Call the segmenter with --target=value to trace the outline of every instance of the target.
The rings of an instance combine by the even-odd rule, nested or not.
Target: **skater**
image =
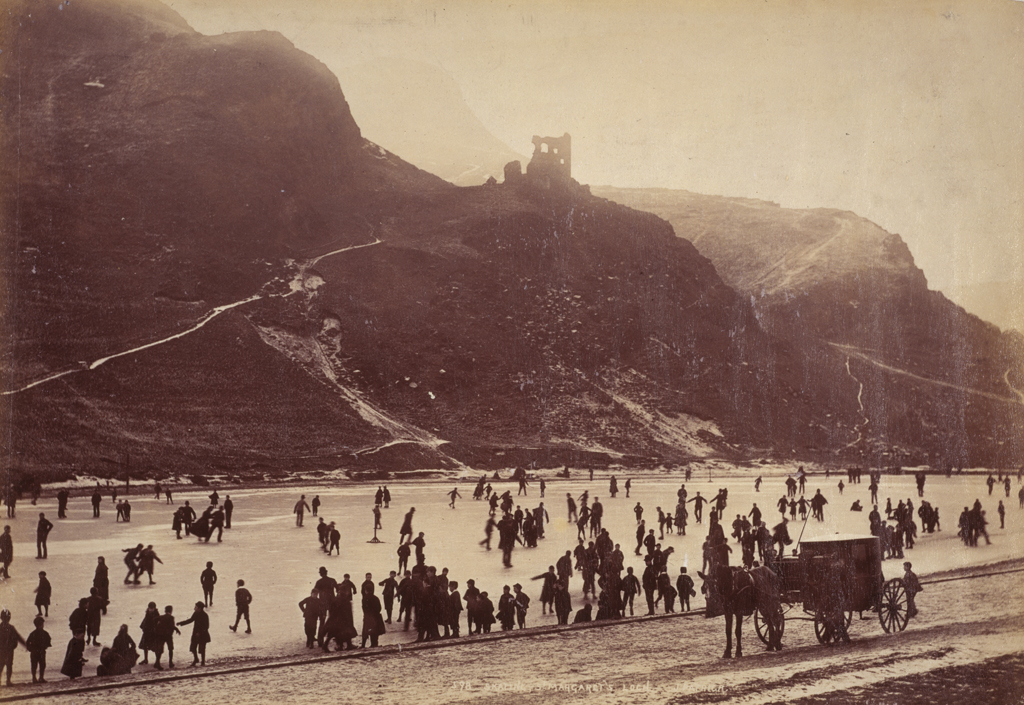
[[[47,546],[47,538],[54,525],[46,518],[44,513],[40,513],[37,525],[37,559],[45,559],[48,557]]]
[[[45,683],[46,651],[51,645],[51,637],[44,629],[44,618],[38,615],[34,620],[35,631],[31,632],[26,640],[25,645],[30,654],[31,671],[33,683]]]
[[[491,551],[491,546],[492,536],[497,524],[492,516],[489,516],[485,525],[485,539],[479,542],[479,545],[486,547],[486,550]]]
[[[169,605],[164,607],[164,614],[157,618],[154,647],[155,660],[154,667],[158,670],[163,670],[160,661],[165,646],[168,656],[168,668],[174,668],[173,658],[174,644],[173,640],[174,634],[181,634],[175,623],[173,615],[173,607]]]
[[[317,517],[319,508],[321,504],[321,499],[320,501],[319,495],[315,495],[311,502],[312,514],[313,517]]]
[[[213,562],[207,562],[205,570],[200,574],[200,582],[203,589],[204,597],[204,603],[207,607],[212,606],[213,602],[214,590],[217,579],[217,575],[213,568]]]
[[[35,605],[37,608],[37,615],[48,617],[48,608],[50,604],[52,593],[52,587],[46,576],[46,571],[39,571],[39,583],[35,591]]]
[[[450,492],[446,495],[450,497],[449,507],[453,509],[455,508],[455,502],[456,498],[462,498],[458,491],[457,486]]]
[[[577,522],[579,518],[577,511],[577,506],[571,494],[572,493],[566,493],[568,512],[568,520],[571,524]]]
[[[296,527],[303,527],[303,522],[304,512],[311,509],[305,500],[305,495],[301,495],[300,500],[295,504],[293,512],[296,516]]]
[[[337,528],[335,522],[331,522],[328,526],[326,533],[328,540],[327,552],[331,556],[336,549],[339,557],[340,557],[340,532]]]
[[[91,501],[93,510],[93,518],[100,518],[100,506],[102,501],[102,497],[98,485],[91,497]]]
[[[408,543],[415,547],[416,561],[416,565],[425,565],[425,553],[424,555],[425,543],[424,532],[419,532],[417,538]]]
[[[251,627],[249,610],[249,606],[253,599],[251,593],[244,586],[244,580],[240,579],[237,582],[237,589],[235,594],[236,608],[236,621],[234,625],[230,627],[231,631],[236,632],[240,620],[244,617],[246,624],[245,634],[251,634]]]
[[[412,550],[411,546],[407,543],[401,543],[396,550],[399,559],[398,568],[398,572],[401,574],[407,571],[408,567],[409,558],[411,554]]]
[[[383,488],[383,495],[384,507],[385,509],[389,508],[390,503],[391,499],[391,495],[386,485]]]
[[[219,507],[212,514],[209,533],[206,538],[207,544],[215,531],[217,532],[217,542],[221,543],[225,524],[225,515],[223,509]]]
[[[203,602],[196,602],[192,617],[187,620],[176,623],[178,627],[193,623],[193,631],[191,636],[190,651],[193,655],[193,661],[192,666],[200,665],[205,667],[206,646],[211,640],[209,626],[209,617],[205,611],[205,606]]]
[[[703,505],[708,501],[700,495],[700,491],[697,491],[695,497],[689,501],[694,502],[694,518],[696,523],[702,523],[702,519]]]
[[[195,510],[191,507],[190,502],[186,500],[182,509],[182,522],[186,536],[191,535],[191,528],[197,517]]]
[[[1001,499],[998,504],[997,511],[1000,521],[1000,529],[1005,529],[1005,508]]]
[[[231,522],[234,506],[234,504],[229,495],[226,495],[223,505],[224,519],[224,529],[231,529]]]
[[[624,484],[624,488],[626,491],[626,499],[630,498],[631,483],[631,479],[627,478]]]
[[[57,492],[58,508],[58,519],[67,519],[67,508],[70,495],[69,491],[63,488]]]
[[[148,575],[149,585],[154,585],[153,575],[155,566],[154,562],[164,563],[156,554],[152,545],[149,545],[139,553],[139,557],[138,570],[136,575],[135,584],[139,583],[138,577],[144,572]]]
[[[415,507],[411,507],[405,516],[400,531],[400,539],[399,543],[401,544],[407,541],[411,541],[413,535],[412,524],[413,516],[415,512]],[[405,539],[407,535],[409,539]]]

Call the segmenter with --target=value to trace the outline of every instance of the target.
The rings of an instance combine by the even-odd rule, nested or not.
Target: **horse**
[[[780,582],[775,573],[763,565],[750,570],[723,565],[709,566],[709,575],[697,572],[704,582],[702,589],[707,598],[706,618],[716,617],[724,614],[726,618],[726,646],[723,658],[732,658],[732,630],[735,617],[736,657],[742,657],[741,635],[743,618],[752,615],[755,609],[760,612],[768,629],[768,650],[781,650],[782,622],[784,618],[780,598]]]

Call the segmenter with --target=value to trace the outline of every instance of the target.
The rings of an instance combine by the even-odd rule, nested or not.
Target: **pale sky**
[[[531,136],[573,134],[573,174],[581,183],[678,188],[703,193],[760,198],[793,208],[828,207],[854,211],[904,238],[933,288],[998,326],[1024,331],[1024,2],[982,0],[919,2],[729,0],[662,2],[540,0],[514,3],[477,0],[394,2],[375,0],[165,0],[197,30],[207,34],[241,30],[274,29],[336,71],[387,56],[410,59],[441,66],[460,86],[467,103],[491,132],[521,154],[532,153]]]

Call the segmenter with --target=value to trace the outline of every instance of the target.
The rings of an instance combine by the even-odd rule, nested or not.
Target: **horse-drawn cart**
[[[879,538],[873,537],[841,537],[801,542],[799,556],[784,557],[769,566],[780,579],[780,598],[783,610],[782,620],[776,619],[777,628],[784,630],[785,618],[813,620],[817,639],[824,644],[840,637],[851,624],[854,612],[876,611],[885,633],[905,630],[910,617],[908,592],[901,577],[885,581],[882,571]],[[766,616],[755,609],[754,616],[755,631],[765,644],[770,643]],[[804,616],[791,614],[797,605],[801,605]]]

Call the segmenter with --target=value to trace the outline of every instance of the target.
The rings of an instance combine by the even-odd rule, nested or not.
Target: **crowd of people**
[[[635,602],[642,595],[647,608],[644,613],[688,611],[696,586],[686,566],[669,567],[675,547],[665,545],[666,535],[685,536],[689,522],[707,526],[702,572],[714,557],[733,552],[724,534],[729,490],[721,487],[714,496],[690,495],[684,482],[675,493],[675,510],[647,512],[640,501],[630,508],[637,521],[635,555],[643,557],[643,570],[638,576],[603,521],[606,507],[587,490],[578,495],[566,492],[566,522],[577,529],[576,548],[554,558],[547,571],[535,576],[542,615],[553,614],[559,624],[618,619],[636,614]],[[345,650],[377,645],[394,620],[416,631],[416,642],[460,636],[463,611],[466,635],[528,627],[531,596],[518,581],[490,593],[472,577],[461,585],[445,566],[439,569],[428,561],[426,532],[414,530],[416,508],[410,506],[400,525],[396,569],[379,582],[368,572],[358,587],[347,573],[339,583],[322,567],[310,595],[299,603],[308,648]],[[183,626],[192,625],[189,648],[195,666],[205,665],[207,644],[211,642],[209,614],[218,578],[211,560],[199,577],[204,600],[195,603],[190,618],[177,622],[172,605],[149,604],[139,626],[142,635],[136,644],[127,625],[121,624],[109,646],[101,648],[97,675],[128,673],[140,662],[147,665],[152,651],[154,668],[163,669],[163,653],[167,652],[167,667],[174,668],[174,638]],[[781,521],[770,530],[756,501],[749,511],[735,513],[731,535],[746,568],[772,564],[793,543],[788,524],[798,516],[823,521],[827,501],[819,489],[806,500],[806,473],[801,470],[785,480],[786,494],[777,502]],[[496,491],[484,476],[478,479],[471,497],[486,507],[485,538],[479,544],[489,551],[495,529],[504,567],[511,568],[514,548],[538,549],[552,520],[542,500],[534,508],[517,503],[519,497],[528,496],[529,479],[523,471],[518,477],[520,495]],[[60,672],[73,679],[84,674],[86,646],[99,646],[102,623],[111,599],[106,558],[98,557],[92,585],[68,618],[70,638]],[[11,624],[10,611],[0,612],[0,667],[6,667],[9,685],[13,652],[19,644],[29,649],[33,682],[45,682],[46,652],[52,642],[46,627],[53,589],[47,571],[39,571],[33,632],[24,640]],[[170,527],[178,540],[189,535],[204,543],[230,529],[234,502],[214,491],[206,508],[198,516],[188,500],[173,510]],[[869,516],[869,531],[879,538],[885,558],[903,558],[905,549],[912,549],[917,535],[912,499],[894,505],[887,499],[884,518],[876,503]],[[304,494],[293,507],[297,527],[303,527],[306,511],[319,519],[316,530],[321,552],[330,555],[341,552],[338,524],[321,516],[319,494],[309,503]],[[125,585],[139,585],[144,574],[153,585],[156,564],[162,563],[152,544],[124,548]],[[960,515],[959,536],[969,547],[989,538],[980,499]],[[251,633],[250,608],[254,595],[237,579],[235,594],[236,619],[229,628],[236,632],[244,619],[246,633]],[[9,525],[0,536],[0,576],[7,580],[14,552]],[[926,534],[941,529],[937,508],[922,499],[917,511]],[[47,539],[55,526],[40,512],[37,527],[37,558],[47,560]],[[374,530],[381,529],[381,508],[388,508],[393,498],[386,485],[374,493]],[[120,523],[131,521],[128,501],[112,492]],[[58,492],[58,518],[67,517],[69,492]],[[100,516],[100,486],[89,497],[94,516]],[[171,490],[156,485],[156,499],[172,503]],[[871,494],[876,497],[882,475],[870,472]],[[620,492],[614,475],[607,488],[612,499]],[[460,496],[457,488],[447,494],[451,510]],[[851,485],[860,483],[860,470],[846,474]],[[582,593],[583,604],[574,610],[572,594]],[[917,476],[918,496],[923,495],[924,480]],[[354,613],[357,598],[362,617],[357,624]],[[539,480],[540,498],[544,497],[547,482]],[[624,487],[628,498],[633,482],[627,478]],[[763,480],[759,476],[754,487],[759,493]],[[645,514],[658,526],[650,529]]]

